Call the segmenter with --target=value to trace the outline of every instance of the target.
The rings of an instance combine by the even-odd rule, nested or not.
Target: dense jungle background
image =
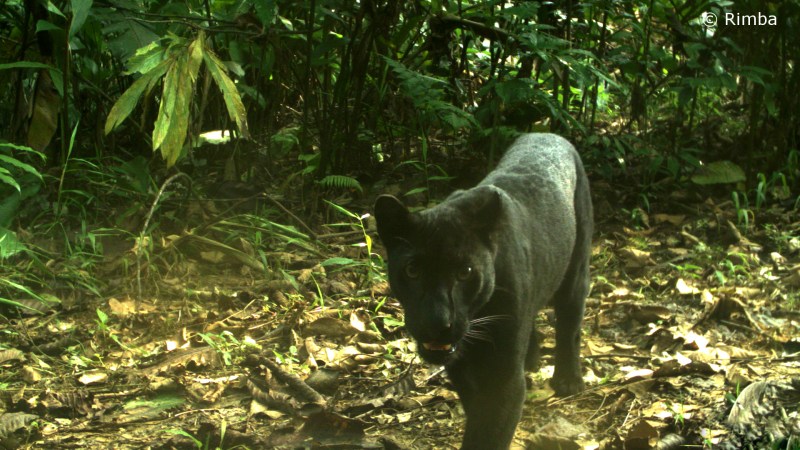
[[[592,271],[582,347],[586,392],[556,399],[546,383],[552,371],[552,310],[537,317],[545,346],[542,369],[529,375],[528,397],[513,448],[550,449],[800,449],[800,1],[556,0],[552,1],[378,0],[241,1],[237,0],[0,0],[0,444],[3,448],[392,449],[459,448],[464,414],[441,369],[421,363],[403,327],[403,312],[387,285],[384,251],[369,213],[376,195],[390,192],[416,208],[434,205],[454,189],[470,187],[490,170],[512,138],[522,131],[551,131],[568,137],[578,148],[591,179],[596,219]]]

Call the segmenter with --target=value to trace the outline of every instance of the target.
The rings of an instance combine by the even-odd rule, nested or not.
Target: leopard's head
[[[465,191],[460,191],[441,204],[420,212],[410,212],[395,196],[381,195],[375,203],[375,215],[379,235],[387,249],[389,280],[393,292],[403,306],[407,331],[418,341],[418,350],[423,359],[435,364],[445,364],[458,354],[458,350],[472,338],[481,338],[475,334],[470,335],[471,322],[477,311],[490,300],[495,288],[495,248],[493,236],[502,213],[502,197],[495,187],[481,186]]]

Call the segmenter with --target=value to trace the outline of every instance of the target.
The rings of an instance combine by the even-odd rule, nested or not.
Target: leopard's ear
[[[491,232],[495,227],[502,214],[502,193],[497,187],[489,185],[482,185],[464,192],[465,193],[458,198],[459,208],[465,216],[469,218],[469,222],[474,229],[487,232]]]
[[[409,235],[411,226],[410,213],[400,200],[393,196],[389,195],[382,195],[377,198],[374,209],[378,233],[383,242],[388,246],[398,239],[404,239]]]
[[[502,213],[502,194],[500,190],[494,186],[488,185],[486,186],[481,186],[476,189],[476,202],[475,213],[478,218],[487,223],[491,222],[495,223]]]

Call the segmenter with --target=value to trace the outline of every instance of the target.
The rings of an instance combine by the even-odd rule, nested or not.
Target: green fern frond
[[[355,178],[349,176],[341,175],[329,175],[318,181],[318,183],[322,186],[326,188],[353,189],[363,192],[362,186],[360,184]]]

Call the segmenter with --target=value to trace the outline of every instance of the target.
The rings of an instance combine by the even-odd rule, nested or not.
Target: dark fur
[[[528,134],[519,138],[508,150],[496,169],[474,188],[453,193],[440,205],[412,214],[394,196],[379,196],[375,206],[378,231],[387,249],[390,285],[404,308],[406,328],[417,341],[420,355],[429,362],[445,365],[448,374],[461,399],[467,417],[462,449],[507,449],[512,441],[525,397],[525,370],[539,363],[534,321],[537,310],[548,303],[554,305],[556,320],[555,374],[550,383],[558,395],[574,394],[583,388],[579,358],[580,325],[589,284],[589,260],[591,252],[592,210],[588,182],[578,154],[566,140],[553,134]]]

